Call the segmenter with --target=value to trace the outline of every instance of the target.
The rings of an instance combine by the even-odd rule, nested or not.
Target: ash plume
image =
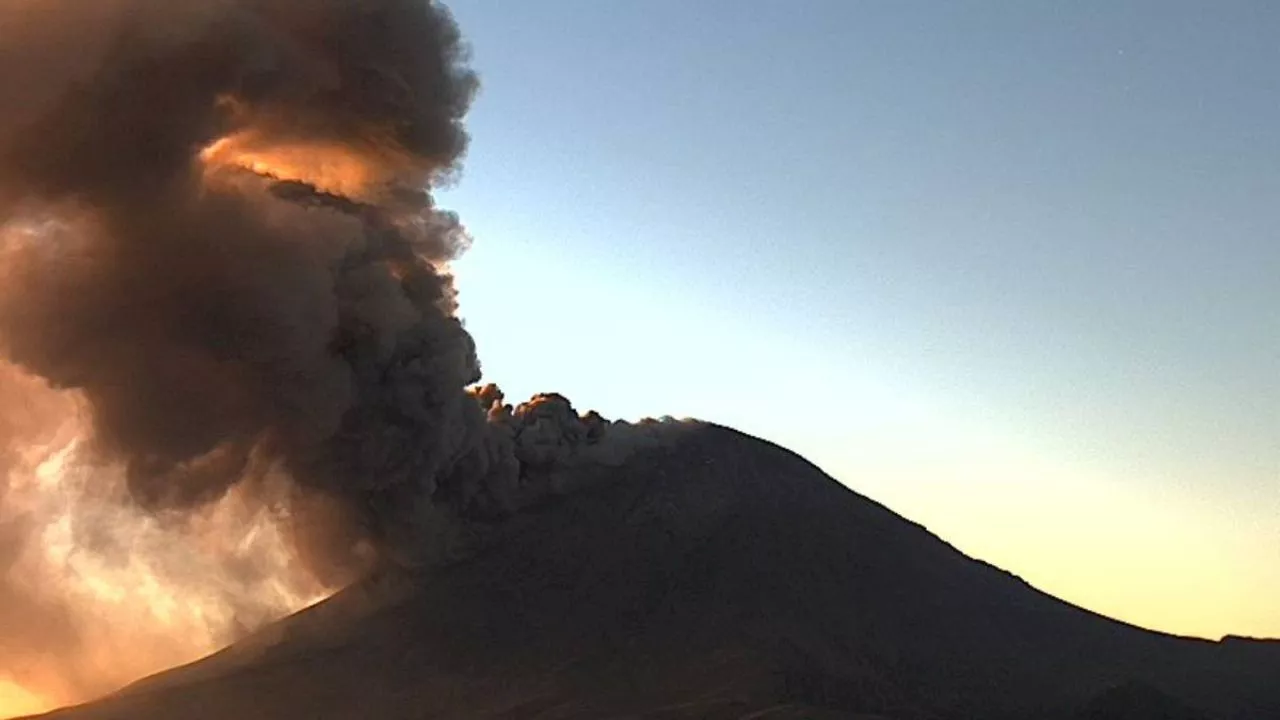
[[[46,0],[8,6],[2,28],[4,109],[0,125],[0,211],[7,222],[0,333],[4,356],[55,386],[83,392],[93,419],[95,448],[103,457],[123,461],[133,498],[151,509],[193,507],[220,498],[230,486],[280,463],[297,482],[336,499],[363,539],[376,543],[420,501],[442,492],[449,467],[474,449],[483,415],[462,389],[480,377],[473,344],[456,317],[450,278],[438,269],[465,246],[465,234],[454,216],[436,209],[424,189],[452,173],[467,141],[460,124],[476,86],[454,23],[445,10],[419,0],[208,0],[192,3],[122,0],[102,4]],[[283,180],[352,205],[283,202],[268,190]],[[321,573],[339,572],[351,561],[332,547]]]
[[[465,552],[482,526],[569,487],[564,468],[610,461],[653,439],[652,426],[627,426],[577,414],[563,397],[548,394],[512,408],[494,386],[473,387],[481,377],[474,343],[460,320],[448,265],[470,242],[456,216],[436,206],[430,189],[454,178],[468,139],[461,122],[478,87],[457,28],[446,9],[424,0],[0,0],[0,635],[0,659],[9,664],[50,652],[89,677],[96,667],[66,657],[110,654],[125,623],[100,620],[102,576],[131,572],[159,588],[169,605],[199,609],[169,635],[201,634],[203,652],[383,565],[416,566]],[[122,614],[141,623],[160,615],[132,612],[133,596],[112,591]],[[72,700],[105,682],[59,677]],[[152,664],[192,659],[161,648]],[[6,632],[26,617],[35,635]],[[49,688],[30,661],[26,681]],[[199,551],[181,554],[181,539]]]

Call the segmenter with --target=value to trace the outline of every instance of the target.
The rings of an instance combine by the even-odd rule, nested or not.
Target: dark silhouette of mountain
[[[204,661],[145,680],[108,699],[49,716],[61,720],[152,719],[356,718],[579,719],[596,718],[789,720],[1060,719],[1172,718],[1226,720],[1280,718],[1280,648],[1256,641],[1211,642],[1153,633],[1100,616],[1043,594],[1013,575],[967,557],[922,528],[842,486],[793,453],[728,429],[707,425],[680,432],[668,446],[640,451],[621,467],[580,471],[599,474],[585,489],[551,500],[507,522],[479,554],[414,578],[385,575],[350,589]]]
[[[1137,682],[1130,682],[1109,688],[1090,701],[1076,717],[1080,720],[1206,720],[1206,715],[1148,685]]]

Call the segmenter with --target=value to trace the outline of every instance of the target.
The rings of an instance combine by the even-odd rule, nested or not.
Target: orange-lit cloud
[[[262,624],[323,598],[325,592],[294,561],[281,518],[249,494],[262,489],[237,488],[213,505],[185,517],[158,516],[141,510],[127,498],[122,467],[103,463],[91,452],[91,429],[82,399],[74,392],[55,390],[11,365],[0,363],[0,433],[6,441],[0,468],[8,481],[0,486],[0,666],[9,675],[0,688],[0,714],[26,712],[43,703],[65,703],[85,700],[145,675],[207,654]]]
[[[9,718],[38,713],[51,709],[54,704],[10,681],[0,679],[0,719]]]
[[[324,192],[358,200],[376,200],[379,193],[387,188],[401,184],[407,178],[422,177],[422,167],[408,156],[383,146],[317,141],[275,141],[254,128],[226,136],[205,147],[199,154],[207,173],[215,176],[222,170],[233,169],[245,170],[270,178],[305,182]]]

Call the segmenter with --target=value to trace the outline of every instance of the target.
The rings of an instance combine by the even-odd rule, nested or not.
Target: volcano
[[[1094,614],[1040,592],[1013,575],[962,554],[928,531],[836,482],[792,452],[721,426],[687,423],[662,444],[633,453],[621,466],[579,466],[577,487],[487,528],[484,542],[468,556],[414,572],[382,572],[201,662],[153,676],[97,702],[47,715],[48,720],[269,718],[690,719],[1196,718],[1225,720],[1280,717],[1280,642],[1230,638],[1215,642],[1153,633]]]

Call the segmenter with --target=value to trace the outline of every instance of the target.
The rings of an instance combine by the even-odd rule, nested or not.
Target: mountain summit
[[[440,718],[479,720],[624,718],[823,719],[1179,718],[1227,720],[1280,717],[1280,647],[1264,641],[1203,641],[1154,633],[1108,619],[1046,595],[1016,577],[960,553],[921,527],[844,487],[790,451],[715,425],[694,425],[673,433],[670,442],[638,451],[619,467],[579,467],[581,489],[546,501],[494,527],[481,549],[464,559],[412,575],[383,573],[201,662],[149,678],[101,701],[47,715],[58,720]]]

